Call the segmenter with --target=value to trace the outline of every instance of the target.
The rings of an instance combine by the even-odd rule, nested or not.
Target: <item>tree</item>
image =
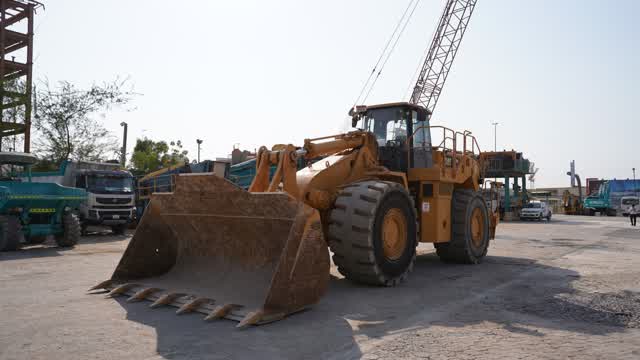
[[[66,81],[59,82],[55,87],[51,87],[48,81],[42,81],[36,93],[33,124],[38,136],[34,137],[34,152],[39,156],[55,163],[68,159],[94,161],[103,161],[108,157],[114,158],[121,151],[118,139],[109,132],[102,124],[95,119],[95,115],[110,110],[116,106],[121,106],[130,102],[134,94],[132,92],[123,90],[126,81],[114,81],[100,85],[94,84],[88,89],[80,89]]]
[[[142,139],[137,139],[130,161],[134,172],[141,174],[145,174],[162,168],[189,162],[187,150],[183,150],[183,146],[181,141],[172,141],[168,143],[164,141],[154,141],[145,137]]]

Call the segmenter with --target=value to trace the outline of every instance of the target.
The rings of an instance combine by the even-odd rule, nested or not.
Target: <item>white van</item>
[[[520,213],[520,219],[523,220],[534,219],[540,221],[543,219],[545,219],[550,222],[552,214],[551,210],[545,202],[537,201],[531,201],[525,205],[522,209]]]
[[[632,205],[635,205],[636,209],[636,212],[640,212],[640,197],[636,196],[625,196],[621,198],[621,209],[623,216],[627,216],[629,215],[629,211]]]

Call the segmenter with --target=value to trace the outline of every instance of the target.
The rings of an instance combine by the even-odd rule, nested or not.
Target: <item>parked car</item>
[[[640,210],[640,198],[636,196],[625,196],[621,198],[621,207],[622,215],[626,217],[627,216],[629,216],[629,211],[631,207],[631,206],[635,205],[636,209],[636,211]]]
[[[544,202],[538,201],[531,201],[522,208],[520,215],[520,220],[525,220],[532,219],[540,221],[543,219],[550,221],[552,216],[551,208]]]

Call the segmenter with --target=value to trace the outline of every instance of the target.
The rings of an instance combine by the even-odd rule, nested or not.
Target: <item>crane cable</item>
[[[407,26],[416,9],[418,4],[419,4],[419,0],[417,0],[409,16],[403,26],[401,31],[396,39],[392,48],[388,54],[379,71],[376,76],[363,101],[363,102],[367,102],[366,101],[374,87],[384,68],[396,47],[399,41],[399,40]]]
[[[420,0],[410,0],[410,1],[401,17],[398,21],[394,29],[385,46],[367,79],[354,103],[353,109],[360,101],[366,90],[366,94],[362,101],[365,102],[369,96],[382,72],[386,64],[390,58],[415,11]],[[373,83],[369,83],[373,77]],[[388,49],[391,44],[391,50]],[[378,70],[378,65],[381,68]]]

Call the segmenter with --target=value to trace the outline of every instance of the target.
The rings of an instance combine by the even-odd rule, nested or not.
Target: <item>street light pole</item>
[[[123,142],[121,154],[121,158],[120,163],[121,161],[121,166],[124,168],[126,164],[126,156],[127,142],[127,138],[128,124],[125,122],[121,122],[120,125],[124,127],[123,140]]]
[[[637,191],[636,180],[635,172],[636,168],[634,166],[632,169],[633,173],[633,177],[634,191],[634,195],[638,196],[637,195]]]
[[[203,140],[199,139],[196,140],[198,148],[197,160],[198,158],[198,163],[200,163],[200,157],[201,145],[203,142]]]
[[[492,124],[494,127],[494,152],[497,152],[497,125],[499,125],[499,123],[497,122],[493,122]]]

